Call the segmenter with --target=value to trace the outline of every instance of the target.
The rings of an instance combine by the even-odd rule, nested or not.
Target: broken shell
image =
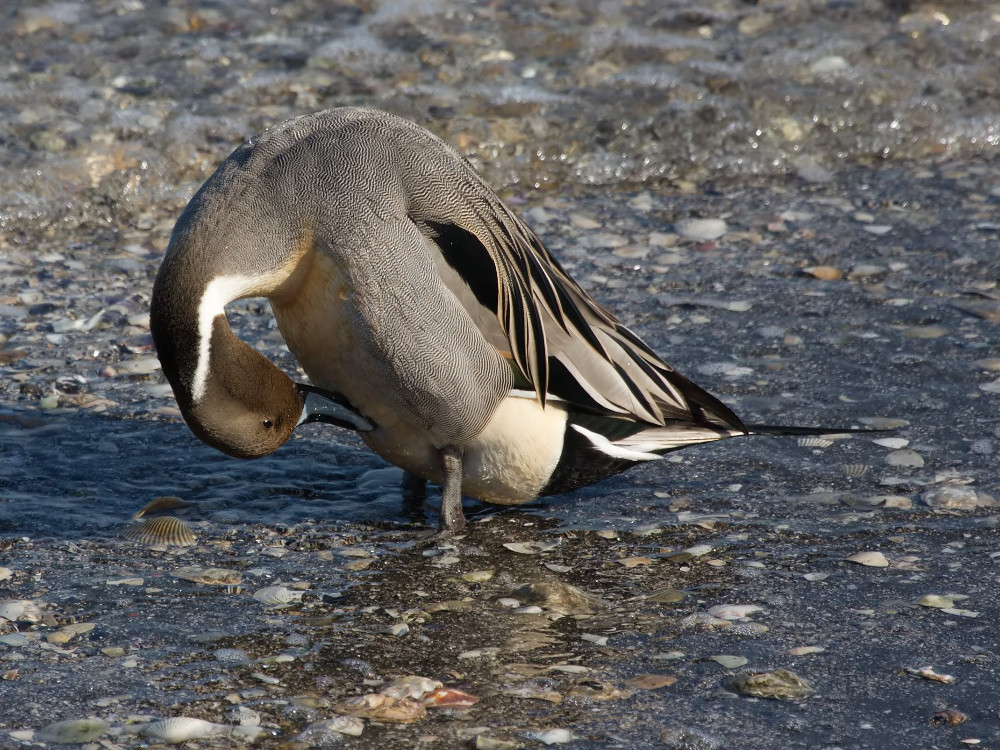
[[[82,719],[62,721],[47,725],[36,733],[35,739],[44,742],[59,744],[79,744],[91,742],[105,733],[110,726],[107,722],[96,719],[88,718]]]
[[[198,739],[231,731],[230,727],[191,717],[175,717],[156,721],[146,725],[139,731],[142,735],[167,744],[178,744],[190,740]]]
[[[754,605],[718,605],[709,609],[708,613],[714,617],[726,620],[735,620],[744,619],[749,615],[755,612],[762,610],[762,607]]]
[[[267,605],[278,606],[287,604],[293,601],[297,601],[301,599],[302,595],[302,591],[294,591],[282,585],[267,586],[253,593],[253,598]]]
[[[163,496],[154,499],[140,510],[133,516],[133,520],[137,521],[146,515],[152,515],[181,508],[189,507],[193,504],[174,496]]]
[[[546,745],[563,744],[570,742],[576,738],[569,730],[559,728],[542,731],[538,731],[529,733],[530,736]]]
[[[333,718],[317,722],[310,725],[294,739],[298,743],[302,743],[310,747],[326,747],[339,740],[338,735],[360,736],[364,728],[364,723],[362,719],[352,716],[338,716]]]
[[[844,474],[849,478],[859,478],[865,475],[872,467],[866,464],[848,464],[843,466]]]
[[[932,608],[945,609],[950,608],[954,606],[954,600],[953,598],[941,595],[929,594],[922,597],[917,603],[923,606]]]
[[[412,675],[397,679],[381,688],[378,692],[383,695],[398,699],[409,698],[420,699],[444,686],[441,682],[420,676]]]
[[[956,709],[945,709],[934,714],[931,718],[932,723],[952,726],[961,724],[968,720],[968,716],[962,712]]]
[[[148,545],[190,546],[195,543],[196,537],[191,528],[182,520],[172,516],[159,516],[148,519],[140,524],[127,528],[123,536],[128,540]]]
[[[399,699],[378,693],[371,693],[364,695],[349,698],[333,706],[333,710],[339,714],[393,723],[410,723],[425,717],[426,709],[422,703],[408,698]]]
[[[468,708],[480,701],[478,697],[463,691],[451,688],[441,687],[424,696],[423,701],[424,705],[429,708],[454,709]]]
[[[956,679],[952,676],[935,672],[932,667],[927,666],[919,669],[911,668],[904,669],[908,674],[932,681],[948,684],[953,683]]]
[[[242,575],[236,571],[219,568],[204,568],[197,566],[185,566],[172,571],[174,576],[181,579],[207,585],[224,585],[229,586],[242,584]]]
[[[534,604],[568,615],[585,614],[592,614],[595,608],[604,606],[604,602],[591,594],[571,585],[557,581],[541,581],[523,585],[513,592],[513,596],[523,602]]]

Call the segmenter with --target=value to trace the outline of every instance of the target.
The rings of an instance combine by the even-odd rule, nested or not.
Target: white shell
[[[749,615],[762,609],[759,605],[718,605],[709,609],[708,613],[713,616],[725,620],[737,620],[746,618]]]
[[[91,742],[105,733],[110,725],[102,720],[90,718],[84,719],[68,720],[46,725],[35,734],[35,739],[44,742],[58,744],[79,744]]]
[[[231,731],[230,727],[191,717],[175,717],[156,721],[146,725],[141,730],[141,734],[145,736],[167,744],[177,744],[191,740]]]
[[[291,590],[284,586],[278,585],[265,587],[253,593],[253,598],[267,605],[280,605],[299,600],[302,596],[302,592]]]
[[[421,699],[426,695],[442,687],[442,683],[432,679],[414,675],[399,678],[380,688],[379,693],[398,699],[407,698]]]

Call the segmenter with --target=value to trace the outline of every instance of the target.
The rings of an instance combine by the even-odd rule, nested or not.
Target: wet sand
[[[542,747],[549,741],[571,747],[954,747],[969,739],[1000,741],[992,688],[997,683],[999,361],[997,221],[1000,179],[991,109],[997,21],[975,2],[939,11],[862,2],[837,4],[577,5],[570,10],[399,4],[303,3],[243,8],[59,3],[16,12],[0,34],[13,55],[0,96],[0,148],[6,160],[0,214],[0,564],[1,600],[29,602],[0,638],[0,747],[20,747],[51,721],[92,717],[107,721],[106,746],[136,747],[147,740],[133,733],[154,718],[185,715],[232,726],[234,705],[261,715],[257,747],[278,747],[358,696],[405,675],[422,675],[481,699],[464,711],[435,708],[410,725],[366,720],[360,738],[320,732],[308,742],[372,747]],[[187,197],[242,137],[300,111],[362,102],[414,117],[462,149],[527,219],[574,275],[674,365],[732,405],[748,421],[854,426],[898,424],[896,433],[815,444],[766,438],[737,440],[686,451],[579,492],[515,511],[467,504],[475,523],[451,545],[434,541],[436,495],[417,519],[399,509],[398,475],[347,434],[313,425],[267,460],[236,462],[201,445],[180,421],[151,349],[146,321],[149,289],[173,222]],[[133,513],[163,494],[192,503],[174,512],[195,530],[194,546],[153,548],[124,539]],[[243,338],[302,380],[260,300],[234,304],[229,318]],[[741,694],[738,677],[790,669],[813,689],[776,700]],[[252,595],[273,585],[293,593],[287,606],[268,605]],[[698,236],[688,218],[726,222],[719,237]],[[192,568],[228,570],[227,584],[204,584]],[[246,743],[227,732],[189,745]]]

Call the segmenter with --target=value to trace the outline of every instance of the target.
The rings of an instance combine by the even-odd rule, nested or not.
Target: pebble
[[[717,605],[709,609],[708,613],[714,617],[726,620],[736,620],[745,619],[751,614],[762,610],[762,607],[754,605]]]
[[[849,69],[850,65],[847,60],[840,56],[833,55],[821,58],[812,63],[809,68],[812,73],[817,74],[827,74],[841,71]]]
[[[948,328],[938,325],[927,325],[925,326],[914,326],[903,330],[902,335],[907,338],[920,339],[936,339],[946,335],[950,332]]]
[[[675,222],[674,229],[680,236],[690,239],[701,240],[714,240],[724,235],[728,230],[727,223],[721,219],[705,219],[689,218]]]
[[[573,741],[576,737],[572,732],[566,729],[557,728],[543,731],[532,732],[528,733],[530,737],[539,741],[546,745],[565,744]]]
[[[822,266],[809,267],[804,269],[805,273],[809,274],[818,279],[828,281],[841,279],[843,275],[841,270],[831,266],[820,265]]]

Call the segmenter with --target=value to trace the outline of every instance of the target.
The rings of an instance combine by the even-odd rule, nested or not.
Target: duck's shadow
[[[304,429],[273,455],[250,461],[230,458],[199,442],[180,421],[119,418],[70,412],[60,414],[10,411],[0,409],[0,535],[81,539],[117,534],[139,509],[158,496],[176,495],[193,504],[202,518],[221,523],[289,524],[312,520],[366,524],[373,523],[437,528],[440,497],[438,487],[430,484],[424,502],[406,505],[401,488],[402,472],[371,453],[355,436],[318,425]],[[464,508],[471,521],[504,512],[503,507],[467,500]],[[521,508],[542,509],[572,502],[572,495],[544,500]]]

